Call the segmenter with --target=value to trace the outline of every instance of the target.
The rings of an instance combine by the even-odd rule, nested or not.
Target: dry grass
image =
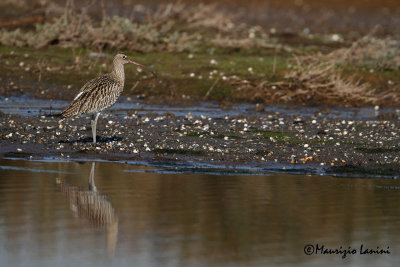
[[[317,54],[295,57],[288,63],[294,67],[288,70],[283,81],[271,83],[265,81],[252,83],[240,81],[234,81],[234,87],[244,88],[243,92],[254,91],[254,99],[258,100],[262,99],[266,102],[291,103],[323,104],[353,106],[370,105],[390,105],[392,106],[400,104],[400,88],[395,86],[384,90],[377,90],[375,86],[364,79],[358,72],[366,69],[374,69],[383,71],[388,70],[398,70],[400,66],[400,44],[398,40],[394,40],[390,38],[381,39],[374,37],[378,28],[373,30],[370,34],[353,43],[350,47],[337,49],[325,55]],[[351,75],[345,68],[350,66],[353,70]]]
[[[237,26],[233,21],[235,15],[228,16],[226,13],[219,9],[216,4],[200,4],[191,6],[180,2],[177,2],[164,5],[161,5],[158,9],[149,19],[154,25],[159,25],[172,22],[171,21],[183,22],[190,28],[200,28],[213,29],[222,32],[227,32],[231,34],[233,31],[238,32],[243,30],[247,27],[243,24]]]
[[[250,46],[259,45],[253,41],[247,41],[249,35],[254,39],[263,37],[265,43],[266,35],[261,33],[260,29],[250,28],[243,24],[234,24],[233,19],[215,5],[209,4],[188,5],[179,2],[172,4],[161,5],[155,12],[145,9],[141,11],[147,16],[143,22],[121,17],[109,17],[104,11],[101,21],[96,21],[89,15],[88,8],[77,10],[74,6],[73,1],[68,1],[66,6],[62,8],[53,4],[47,7],[46,14],[63,11],[59,16],[55,16],[43,23],[36,24],[34,30],[25,30],[21,29],[11,30],[1,29],[0,34],[0,44],[11,46],[28,46],[39,48],[51,45],[59,45],[63,47],[94,47],[98,49],[108,48],[113,49],[126,49],[144,52],[159,51],[177,51],[194,50],[198,44],[209,44],[211,40],[216,39],[214,45],[223,45],[217,38],[229,39],[234,38],[233,45],[238,46]]]
[[[337,64],[351,64],[360,67],[366,67],[379,70],[395,70],[400,68],[400,41],[389,37],[383,39],[377,38],[372,35],[368,35],[353,43],[351,47],[339,49],[329,54],[327,58]]]
[[[2,30],[0,33],[0,43],[5,45],[16,46],[30,46],[38,48],[56,44],[65,47],[94,47],[98,49],[108,48],[117,49],[127,49],[148,52],[148,51],[171,50],[181,51],[190,46],[195,38],[185,33],[180,33],[173,30],[171,23],[160,24],[157,26],[152,23],[147,23],[139,24],[125,18],[117,17],[104,17],[101,22],[95,22],[88,14],[86,8],[78,12],[76,9],[67,7],[63,15],[57,18],[52,21],[41,24],[36,24],[35,30],[31,31],[25,31],[18,29],[11,31]]]
[[[368,83],[359,81],[355,76],[344,77],[337,70],[334,63],[330,61],[322,62],[318,64],[308,64],[304,66],[299,59],[296,70],[289,72],[286,77],[288,81],[286,85],[288,90],[284,93],[278,90],[272,97],[287,102],[293,102],[293,100],[305,103],[324,103],[344,105],[354,105],[356,102],[362,105],[369,104],[377,104],[378,99],[375,92]],[[278,83],[276,86],[280,87]]]
[[[357,67],[362,67],[379,70],[395,70],[400,68],[400,40],[397,40],[390,37],[381,38],[377,37],[382,28],[380,26],[376,26],[369,34],[352,43],[351,47],[346,47],[335,50],[326,55],[314,55],[302,58],[301,61],[308,64],[314,64],[322,62],[332,62],[337,67],[343,67],[351,65]]]
[[[304,56],[304,50],[296,50],[301,56],[294,56],[287,66],[276,68],[277,57],[282,61],[281,55],[293,52],[293,48],[279,43],[273,39],[259,26],[250,27],[244,24],[237,23],[233,15],[228,14],[215,5],[191,5],[179,3],[161,5],[157,10],[151,11],[142,6],[138,12],[131,18],[113,17],[107,16],[103,10],[103,15],[97,20],[91,17],[87,8],[77,10],[71,0],[63,7],[51,5],[46,7],[46,14],[53,14],[46,17],[45,22],[36,24],[34,29],[0,30],[0,44],[11,46],[27,46],[39,48],[55,45],[63,47],[72,47],[74,62],[65,68],[91,69],[99,63],[106,63],[99,56],[92,56],[93,60],[84,60],[80,47],[86,47],[100,52],[104,49],[137,51],[146,53],[163,51],[174,52],[188,51],[195,52],[201,65],[194,65],[195,58],[184,72],[174,74],[177,79],[185,78],[184,73],[195,73],[194,68],[202,69],[211,48],[219,47],[225,53],[237,50],[232,48],[250,49],[246,51],[250,54],[260,51],[265,54],[265,49],[275,50],[271,74],[264,76],[255,72],[239,72],[235,65],[220,64],[215,67],[222,73],[233,72],[232,78],[212,87],[213,93],[218,92],[220,84],[230,88],[234,100],[252,100],[275,103],[335,104],[352,106],[359,105],[400,105],[400,79],[387,83],[388,79],[384,71],[398,72],[400,65],[400,41],[389,37],[377,38],[378,28],[348,47],[337,49],[327,54],[312,53]],[[39,81],[46,70],[46,62],[37,63]],[[254,62],[243,60],[250,68]],[[265,77],[274,78],[275,82],[267,81]],[[231,60],[235,61],[236,54],[232,54]],[[385,85],[377,88],[378,82]],[[369,72],[376,73],[375,79]],[[206,77],[205,70],[201,76]],[[135,19],[136,14],[141,19]]]

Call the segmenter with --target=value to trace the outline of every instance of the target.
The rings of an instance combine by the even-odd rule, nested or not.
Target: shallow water
[[[121,97],[121,99],[104,113],[112,113],[117,116],[124,116],[133,111],[137,112],[140,116],[149,113],[155,113],[160,114],[171,113],[177,116],[184,116],[189,113],[193,116],[205,116],[213,118],[222,118],[226,116],[231,116],[252,115],[261,116],[271,114],[296,115],[301,114],[301,116],[320,116],[329,118],[346,119],[375,119],[380,115],[389,113],[394,114],[400,118],[400,110],[389,107],[384,107],[377,110],[373,106],[367,107],[352,108],[338,107],[327,107],[290,105],[285,106],[281,105],[275,105],[267,106],[263,109],[262,113],[256,112],[254,104],[236,104],[229,108],[221,108],[217,103],[209,102],[200,102],[195,106],[149,105],[140,100],[134,101],[128,101],[126,97]],[[17,114],[25,117],[52,114],[58,114],[68,105],[69,101],[55,100],[37,99],[26,96],[22,96],[4,97],[0,96],[0,112],[7,114]]]
[[[327,176],[313,176],[280,174],[262,175],[220,175],[216,172],[211,173],[168,173],[159,167],[103,162],[96,163],[15,161],[2,159],[0,165],[0,266],[210,266],[244,266],[291,265],[316,266],[349,263],[355,266],[390,266],[399,264],[400,234],[399,181],[391,179],[334,178]],[[342,255],[305,255],[304,248],[307,244],[320,245],[330,249],[349,248],[356,249],[357,253],[342,259]],[[371,249],[381,248],[390,251],[390,255],[360,255],[359,249],[362,244]],[[92,176],[91,191],[88,183]]]

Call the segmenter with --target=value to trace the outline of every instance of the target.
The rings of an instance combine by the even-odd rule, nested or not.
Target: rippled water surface
[[[321,116],[329,118],[348,119],[376,119],[379,115],[392,114],[396,114],[400,119],[400,112],[397,108],[389,107],[383,107],[378,110],[371,106],[367,107],[348,108],[340,107],[330,107],[329,109],[318,107],[291,105],[284,106],[276,105],[265,107],[261,114],[256,112],[254,104],[238,104],[226,109],[220,107],[217,103],[205,102],[200,102],[195,106],[182,106],[152,105],[146,104],[142,101],[133,102],[123,98],[108,110],[111,110],[104,114],[111,113],[115,116],[124,116],[133,110],[137,111],[138,114],[143,115],[150,113],[164,114],[167,112],[179,116],[184,116],[189,113],[194,116],[207,116],[213,118],[221,118],[228,116],[252,115],[257,116],[278,112],[279,114],[292,115],[297,115],[301,111],[302,116]],[[7,114],[16,114],[27,117],[60,113],[68,103],[68,101],[35,99],[27,96],[11,97],[0,97],[0,112]]]
[[[356,266],[391,266],[399,264],[400,238],[400,185],[398,180],[388,179],[335,178],[326,176],[311,176],[276,174],[266,175],[224,175],[201,173],[169,173],[157,168],[117,163],[104,163],[44,162],[0,160],[0,266],[238,266],[297,265],[309,266],[334,265],[346,263]],[[304,248],[306,244],[319,245],[334,249],[342,247],[356,249],[357,253],[342,259],[340,255],[305,255]],[[360,255],[358,250],[361,245],[374,249],[378,246],[387,250],[392,254],[374,255]]]

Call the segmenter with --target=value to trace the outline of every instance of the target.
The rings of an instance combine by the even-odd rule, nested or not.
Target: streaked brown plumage
[[[61,116],[63,118],[67,118],[83,114],[92,114],[92,119],[91,123],[92,125],[93,143],[96,143],[96,126],[98,117],[101,111],[111,106],[116,102],[123,90],[125,77],[124,68],[124,64],[129,63],[137,65],[146,68],[145,66],[133,61],[129,60],[125,54],[118,54],[114,57],[113,64],[113,68],[111,73],[105,74],[90,81],[84,85],[71,103],[62,111]]]
[[[114,104],[122,92],[123,90],[124,82],[111,76],[114,76],[110,73],[96,78],[92,80],[85,84],[72,102],[65,108],[61,114],[65,118],[83,114],[90,114],[99,112],[109,107]]]

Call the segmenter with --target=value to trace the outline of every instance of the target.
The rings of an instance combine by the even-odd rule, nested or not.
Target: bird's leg
[[[95,163],[96,162],[92,162],[91,170],[89,180],[89,191],[97,192],[97,191],[94,180]]]
[[[97,120],[100,114],[101,113],[96,113],[92,115],[91,125],[92,127],[93,142],[95,145],[96,141],[96,130]]]

